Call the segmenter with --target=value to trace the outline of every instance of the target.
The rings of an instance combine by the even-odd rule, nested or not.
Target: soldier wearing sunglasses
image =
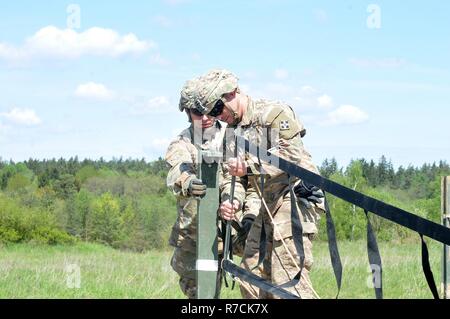
[[[198,78],[186,82],[181,92],[179,107],[180,111],[186,112],[191,125],[177,136],[169,146],[165,158],[169,170],[167,178],[167,185],[177,198],[177,207],[178,217],[172,228],[169,244],[175,248],[171,261],[172,268],[178,273],[180,287],[183,293],[190,299],[196,298],[197,289],[195,267],[196,263],[197,227],[196,223],[197,205],[197,198],[202,198],[206,193],[206,186],[203,181],[198,178],[198,169],[197,164],[198,148],[212,150],[222,150],[223,140],[225,136],[226,124],[218,121],[212,116],[203,114],[196,108],[194,90],[198,82]],[[237,187],[235,194],[242,203],[245,196],[245,189]],[[220,185],[225,189],[230,185]]]
[[[195,267],[196,258],[197,227],[195,217],[197,213],[197,198],[202,198],[206,193],[206,185],[198,177],[197,159],[198,151],[197,147],[205,148],[213,148],[221,144],[225,131],[225,125],[221,124],[212,117],[200,113],[194,107],[192,94],[197,80],[186,81],[181,93],[179,107],[180,111],[186,112],[191,125],[177,136],[170,144],[166,153],[165,159],[169,169],[167,180],[167,185],[177,198],[177,219],[172,228],[169,244],[175,248],[171,261],[171,266],[179,276],[179,284],[184,295],[190,299],[196,298],[197,290]]]
[[[227,70],[212,70],[203,76],[197,91],[196,105],[201,114],[207,114],[227,123],[251,142],[258,145],[262,143],[272,150],[276,155],[316,173],[319,173],[317,167],[313,164],[311,156],[304,148],[302,138],[306,132],[302,124],[298,121],[292,108],[285,103],[265,100],[254,100],[239,91],[237,77]],[[276,167],[245,153],[236,158],[232,157],[228,159],[228,168],[231,175],[241,177],[246,176],[251,186],[258,190],[261,177],[264,181],[264,190],[259,189],[263,205],[247,238],[242,265],[247,270],[254,271],[258,261],[258,243],[261,236],[260,225],[264,224],[268,242],[265,260],[260,275],[278,286],[292,281],[299,272],[300,268],[292,235],[291,218],[291,204],[288,175]],[[297,203],[303,230],[303,240],[305,259],[300,282],[285,289],[303,298],[312,298],[316,296],[309,278],[309,272],[313,264],[312,249],[312,240],[317,231],[317,223],[324,209],[322,201],[323,193],[318,189],[299,180],[294,180],[295,184],[294,191],[299,199]],[[277,298],[242,281],[241,290],[244,298]],[[232,220],[237,210],[229,201],[223,201],[220,207],[221,217],[225,220]],[[233,149],[235,144],[231,143],[227,147]]]

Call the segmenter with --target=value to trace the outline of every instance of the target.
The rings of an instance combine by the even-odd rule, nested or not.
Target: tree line
[[[441,177],[450,175],[450,165],[443,161],[431,164],[424,164],[420,167],[415,167],[411,165],[407,167],[400,166],[398,169],[394,169],[392,162],[387,160],[383,155],[378,162],[362,159],[352,160],[347,167],[339,167],[335,159],[325,160],[321,165],[320,170],[322,175],[355,190],[440,224],[441,222]],[[338,237],[352,240],[365,237],[366,220],[364,212],[350,204],[330,196],[331,210],[335,217],[336,226]],[[411,238],[414,234],[404,228],[376,216],[371,216],[372,222],[379,238],[387,240],[398,240]],[[325,236],[325,224],[321,228],[322,237]]]
[[[99,242],[116,248],[140,251],[165,248],[170,231],[177,215],[174,197],[166,187],[167,168],[162,158],[149,162],[143,159],[81,160],[76,157],[68,159],[32,160],[17,162],[0,160],[0,243],[34,242],[48,244],[68,244],[80,241]],[[399,207],[436,222],[440,222],[440,177],[450,175],[450,166],[443,161],[418,167],[411,166],[394,169],[392,163],[383,156],[377,163],[363,159],[354,160],[346,167],[339,167],[335,159],[326,159],[320,167],[321,174],[351,188]],[[365,214],[352,205],[330,196],[329,200],[336,225],[337,234],[340,239],[356,240],[365,237]],[[383,240],[401,240],[411,238],[411,233],[377,217],[371,217],[378,236]],[[324,223],[320,228],[319,238],[326,239]]]

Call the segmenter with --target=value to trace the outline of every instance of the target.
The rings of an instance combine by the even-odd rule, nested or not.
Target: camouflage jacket
[[[313,164],[311,155],[304,148],[301,138],[306,132],[302,124],[297,120],[293,111],[289,105],[280,102],[264,100],[250,100],[245,114],[235,130],[237,134],[241,135],[254,144],[263,146],[276,155],[315,173],[319,173],[317,167]],[[275,215],[278,209],[284,201],[290,201],[289,184],[288,175],[274,165],[269,164],[248,153],[238,155],[245,159],[248,169],[248,178],[251,185],[259,185],[262,177],[264,181],[263,196],[271,212]],[[301,217],[304,233],[317,233],[317,228],[316,224],[320,217],[319,213],[325,209],[320,204],[307,211],[303,207],[299,207],[298,211],[303,213]],[[290,213],[284,216],[280,213],[276,215],[276,219],[283,223],[290,222]],[[234,148],[234,143],[228,141],[228,147]],[[299,179],[293,178],[291,184]]]
[[[224,138],[227,125],[217,121],[213,127],[204,130],[201,143],[194,138],[192,126],[185,130],[172,141],[168,148],[165,158],[167,164],[169,168],[167,179],[167,185],[177,198],[177,219],[173,227],[169,242],[170,245],[195,252],[197,231],[197,199],[188,196],[188,183],[186,183],[193,175],[197,176],[198,172],[198,158],[199,148],[205,150],[213,150],[222,151]],[[219,184],[221,195],[221,201],[228,199],[231,185],[227,172],[223,165],[219,165]],[[243,186],[238,186],[235,191],[235,198],[242,203],[245,197],[245,191]],[[201,145],[195,145],[196,142]]]

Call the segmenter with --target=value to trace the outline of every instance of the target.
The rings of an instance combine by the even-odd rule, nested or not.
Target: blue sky
[[[317,164],[333,156],[344,166],[353,158],[379,159],[383,154],[397,166],[445,160],[450,158],[450,59],[450,1],[410,1],[406,4],[398,1],[313,1],[255,0],[237,1],[163,0],[159,1],[39,1],[3,2],[0,12],[0,156],[4,159],[53,158],[77,156],[81,158],[117,157],[154,159],[163,155],[169,141],[187,125],[186,116],[177,110],[180,89],[185,81],[214,67],[228,68],[238,75],[243,90],[255,98],[262,97],[286,101],[292,105],[308,130],[304,142]]]

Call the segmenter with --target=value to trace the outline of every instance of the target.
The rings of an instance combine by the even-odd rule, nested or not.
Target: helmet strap
[[[226,103],[224,107],[232,114],[233,118],[233,123],[230,125],[234,126],[238,124],[239,122],[239,117],[238,112],[233,110],[228,106],[227,105]]]
[[[190,112],[188,109],[185,109],[185,111],[188,117],[188,120],[191,124],[192,122],[192,120]]]

